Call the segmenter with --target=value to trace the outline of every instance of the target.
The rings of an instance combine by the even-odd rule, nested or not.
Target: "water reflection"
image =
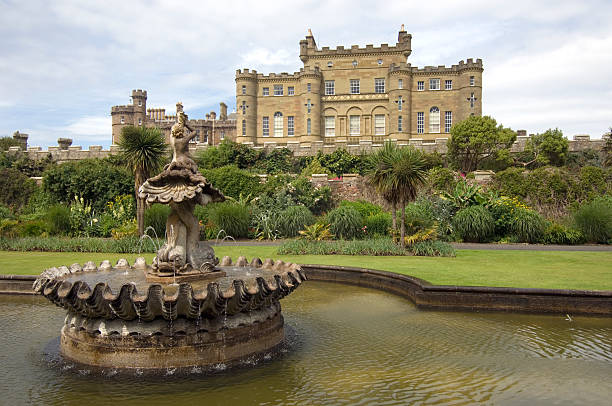
[[[138,405],[207,403],[213,405],[301,405],[308,404],[327,405],[472,404],[476,403],[521,404],[571,403],[578,404],[608,404],[612,388],[612,324],[609,319],[576,317],[570,322],[563,316],[542,316],[493,313],[466,313],[419,311],[407,301],[392,295],[353,286],[308,282],[282,303],[286,322],[295,329],[295,339],[291,351],[281,357],[247,369],[223,371],[209,377],[197,370],[186,376],[170,372],[157,377],[107,370],[104,377],[78,372],[78,366],[65,370],[49,367],[42,358],[42,350],[48,342],[59,334],[57,330],[65,315],[62,310],[37,298],[0,298],[0,390],[5,404],[115,404],[119,402]]]

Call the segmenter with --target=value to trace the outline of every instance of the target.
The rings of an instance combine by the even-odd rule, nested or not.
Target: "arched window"
[[[430,110],[429,125],[430,123],[430,133],[440,133],[440,112],[439,108],[434,106]]]
[[[283,135],[283,116],[281,112],[276,112],[274,115],[274,136],[277,137],[282,137]]]

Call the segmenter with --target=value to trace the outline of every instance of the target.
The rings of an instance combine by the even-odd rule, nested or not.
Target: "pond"
[[[502,404],[609,404],[612,391],[612,320],[600,318],[490,313],[436,312],[419,310],[409,301],[384,292],[345,285],[308,281],[282,302],[286,325],[291,332],[290,348],[281,357],[253,366],[206,375],[197,370],[179,376],[170,370],[160,376],[145,376],[137,372],[121,373],[110,370],[100,376],[84,367],[67,362],[58,364],[45,353],[45,348],[53,348],[65,315],[64,311],[40,297],[0,296],[0,404],[114,405],[118,402],[137,405],[177,404],[238,405],[338,405],[473,404],[479,402]]]

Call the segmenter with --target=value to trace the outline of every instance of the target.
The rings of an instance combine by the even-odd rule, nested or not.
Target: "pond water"
[[[133,372],[95,376],[86,368],[69,363],[60,366],[50,363],[43,350],[58,337],[65,312],[42,298],[0,296],[0,404],[115,405],[119,402],[136,405],[187,404],[225,405],[346,405],[473,404],[479,402],[499,404],[609,404],[612,393],[612,320],[603,318],[552,316],[493,313],[434,312],[418,310],[407,300],[379,291],[337,284],[308,281],[282,302],[286,324],[294,331],[290,350],[281,357],[252,367],[218,372],[212,376],[196,372],[179,376],[169,371],[161,376],[146,376]]]

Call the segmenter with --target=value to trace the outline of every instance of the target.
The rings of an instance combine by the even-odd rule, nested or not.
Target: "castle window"
[[[470,76],[470,86],[475,86],[475,78],[474,76]]]
[[[375,81],[375,93],[384,93],[385,91],[385,79],[383,78],[376,78]]]
[[[398,79],[398,89],[403,89],[403,79]]]
[[[452,80],[445,80],[445,90],[452,90]]]
[[[335,136],[335,116],[325,116],[325,136]]]
[[[382,65],[383,61],[382,59],[378,59],[377,61],[378,65]]]
[[[360,135],[360,116],[358,115],[351,115],[349,119],[349,125],[350,135]]]
[[[282,113],[278,112],[277,111],[274,115],[274,136],[277,137],[282,137],[283,135],[283,117]]]
[[[311,83],[307,83],[307,92],[311,92]]]
[[[311,106],[311,101],[309,98],[307,101],[307,113],[311,114],[309,113],[311,113],[311,109],[312,105]]]
[[[263,92],[263,96],[269,96],[269,88],[267,87],[263,87],[262,94]]]
[[[246,95],[246,85],[242,85],[242,95]]]
[[[246,120],[242,120],[242,136],[246,136]]]
[[[375,135],[384,135],[385,133],[385,115],[383,114],[378,114],[376,115],[375,116]]]
[[[269,117],[265,116],[262,120],[263,128],[263,135],[264,137],[269,136]]]
[[[142,106],[142,100],[139,99],[138,102],[138,106]]]
[[[327,67],[331,68],[333,65],[334,64],[330,61],[327,63]]]
[[[398,99],[397,104],[398,102],[398,111],[402,111],[402,109],[403,101],[401,96],[399,96]]]
[[[403,131],[403,127],[402,124],[403,124],[402,120],[402,116],[400,116],[402,115],[398,116],[398,132],[402,132]]]
[[[293,86],[289,86],[288,89],[288,95],[294,95],[295,93],[294,88]]]
[[[290,136],[294,136],[295,134],[294,120],[294,116],[288,116],[287,118],[288,130],[287,135]]]
[[[355,60],[353,60],[352,65],[355,69],[356,68],[358,64],[359,63]]]
[[[225,138],[225,131],[222,130],[220,136],[220,140],[224,140]]]
[[[439,108],[434,106],[430,110],[429,123],[430,127],[429,132],[432,133],[440,133],[440,112]]]
[[[360,92],[360,83],[359,79],[351,79],[350,82],[350,93],[353,94],[359,94]]]
[[[282,96],[283,94],[283,85],[274,85],[274,95],[277,96]]]
[[[311,135],[311,120],[309,117],[307,120],[307,135]]]
[[[424,91],[424,81],[418,81],[417,84],[417,90],[420,91]]]
[[[124,124],[125,122],[125,120],[123,116],[121,116],[120,121],[121,124]]]
[[[429,79],[429,90],[440,90],[440,79]]]
[[[424,132],[424,112],[417,112],[417,133],[419,134],[423,134]]]
[[[334,95],[335,93],[335,81],[333,80],[327,80],[329,81],[325,81],[325,95]]]
[[[450,133],[450,131],[452,124],[452,111],[446,111],[445,114],[445,133]]]
[[[139,118],[138,121],[138,125],[142,125],[142,118]]]

